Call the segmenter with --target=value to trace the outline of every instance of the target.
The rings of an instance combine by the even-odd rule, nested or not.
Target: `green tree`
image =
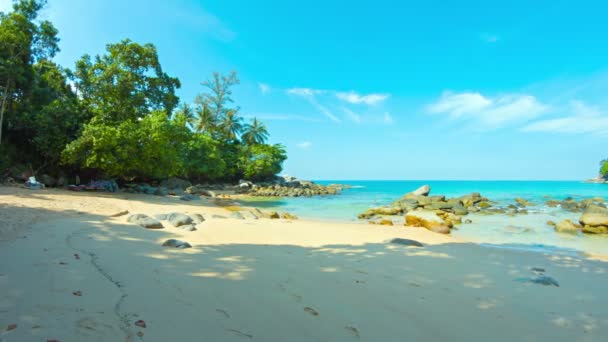
[[[184,158],[187,154],[187,143],[191,133],[182,123],[172,121],[164,111],[156,110],[139,121],[126,120],[116,125],[105,125],[93,122],[86,125],[82,134],[81,138],[70,143],[64,152],[65,162],[81,165],[82,167],[102,170],[106,176],[145,179],[159,179],[174,176],[181,176],[184,172]]]
[[[231,140],[237,140],[243,129],[243,120],[238,114],[236,110],[228,110],[224,116],[222,117],[219,125],[222,133],[226,139]]]
[[[2,134],[5,123],[5,118],[11,101],[17,101],[27,96],[34,79],[33,65],[38,61],[52,58],[59,50],[58,45],[57,30],[49,21],[37,21],[39,11],[45,6],[47,0],[21,0],[14,2],[12,12],[6,13],[0,12],[0,92],[1,96],[0,103],[0,144],[2,140]]]
[[[251,180],[267,180],[273,178],[274,176],[282,171],[282,164],[287,158],[285,147],[279,144],[271,145],[267,145],[255,144],[257,145],[244,146],[241,153],[240,162],[244,177]]]
[[[106,48],[107,53],[101,56],[97,56],[93,59],[87,55],[83,56],[76,64],[74,74],[74,82],[78,93],[87,107],[94,113],[94,120],[109,124],[121,123],[126,120],[136,120],[141,119],[155,110],[161,110],[171,114],[179,101],[174,91],[180,87],[179,79],[168,76],[164,71],[160,64],[155,46],[151,44],[140,45],[127,39],[115,44],[108,44]]]
[[[243,129],[242,139],[245,144],[251,145],[260,144],[264,144],[268,138],[269,134],[265,125],[256,118],[253,118],[252,122],[245,125]]]
[[[178,108],[174,115],[177,116],[182,116],[184,121],[186,125],[187,124],[191,127],[193,127],[196,121],[196,116],[190,105],[186,103],[182,103]]]
[[[235,101],[232,98],[232,87],[239,84],[240,82],[235,71],[234,71],[227,75],[222,75],[216,72],[212,74],[212,78],[202,82],[203,86],[208,89],[208,92],[197,95],[196,103],[200,105],[206,104],[217,119],[226,115],[229,110],[232,110],[227,106]]]
[[[217,118],[214,113],[210,110],[208,105],[205,103],[197,106],[195,112],[196,118],[194,121],[194,128],[196,132],[203,133],[207,133],[211,134],[217,130]]]
[[[608,159],[605,159],[600,162],[600,174],[604,179],[608,179]]]

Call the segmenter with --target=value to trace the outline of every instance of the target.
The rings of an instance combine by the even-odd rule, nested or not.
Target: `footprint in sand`
[[[349,325],[350,326],[345,326],[345,329],[353,335],[354,337],[359,338],[360,338],[360,334],[357,328],[354,327]]]
[[[313,316],[319,316],[319,312],[316,310],[310,307],[306,307],[305,306],[304,311]]]
[[[222,309],[216,309],[216,313],[217,312],[223,315],[225,318],[230,319],[231,317],[227,311]]]

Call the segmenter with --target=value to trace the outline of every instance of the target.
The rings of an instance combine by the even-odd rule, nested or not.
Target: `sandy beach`
[[[371,341],[605,341],[608,337],[608,298],[605,294],[608,264],[579,255],[548,254],[484,246],[452,236],[441,235],[419,228],[374,226],[365,224],[320,222],[304,220],[230,219],[230,212],[207,200],[184,202],[174,198],[132,194],[80,193],[55,190],[34,191],[0,186],[0,341]],[[127,216],[110,217],[124,210],[151,215],[175,212],[204,215],[205,219],[192,233],[165,225],[165,229],[149,230],[127,222]],[[170,237],[191,243],[191,249],[175,249],[160,246]],[[425,247],[408,247],[387,242],[395,237],[420,241]],[[545,275],[557,281],[559,286],[538,284],[527,281]]]

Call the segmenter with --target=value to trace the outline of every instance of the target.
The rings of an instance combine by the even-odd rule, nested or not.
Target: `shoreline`
[[[278,219],[237,219],[229,216],[231,211],[212,205],[213,201],[185,202],[170,198],[130,194],[76,193],[54,190],[34,191],[0,187],[0,218],[15,228],[13,238],[7,238],[5,226],[0,244],[0,339],[26,341],[52,340],[69,341],[166,341],[170,339],[224,341],[351,341],[436,340],[465,341],[476,340],[512,341],[516,330],[517,339],[565,341],[579,340],[600,341],[608,334],[608,298],[603,295],[608,260],[593,260],[590,256],[541,253],[486,246],[451,235],[436,234],[423,228],[390,227],[355,223],[331,223]],[[109,217],[125,210],[152,215],[173,212],[204,215],[205,219],[192,233],[166,224],[164,229],[146,229],[127,222],[127,216]],[[160,246],[167,238],[188,241],[193,248],[177,249]],[[419,241],[424,247],[415,247],[388,242],[395,238]]]

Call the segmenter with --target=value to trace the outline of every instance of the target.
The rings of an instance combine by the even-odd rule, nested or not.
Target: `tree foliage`
[[[147,180],[177,176],[202,181],[230,181],[245,177],[254,180],[268,179],[281,171],[286,154],[282,145],[266,145],[269,135],[266,126],[256,118],[245,124],[238,108],[234,103],[232,88],[240,83],[235,71],[225,75],[217,73],[202,83],[205,91],[197,96],[193,104],[180,103],[175,91],[180,87],[180,81],[164,72],[154,45],[137,43],[127,39],[106,46],[105,53],[92,57],[86,54],[76,62],[73,70],[65,69],[51,60],[59,50],[57,31],[51,22],[38,20],[38,15],[45,5],[47,0],[15,0],[12,12],[0,13],[0,168],[4,169],[14,163],[28,164],[37,170],[57,175],[66,170],[76,172],[87,170],[101,177]]]
[[[600,162],[600,170],[599,172],[602,177],[606,179],[608,179],[608,159],[605,159]]]

